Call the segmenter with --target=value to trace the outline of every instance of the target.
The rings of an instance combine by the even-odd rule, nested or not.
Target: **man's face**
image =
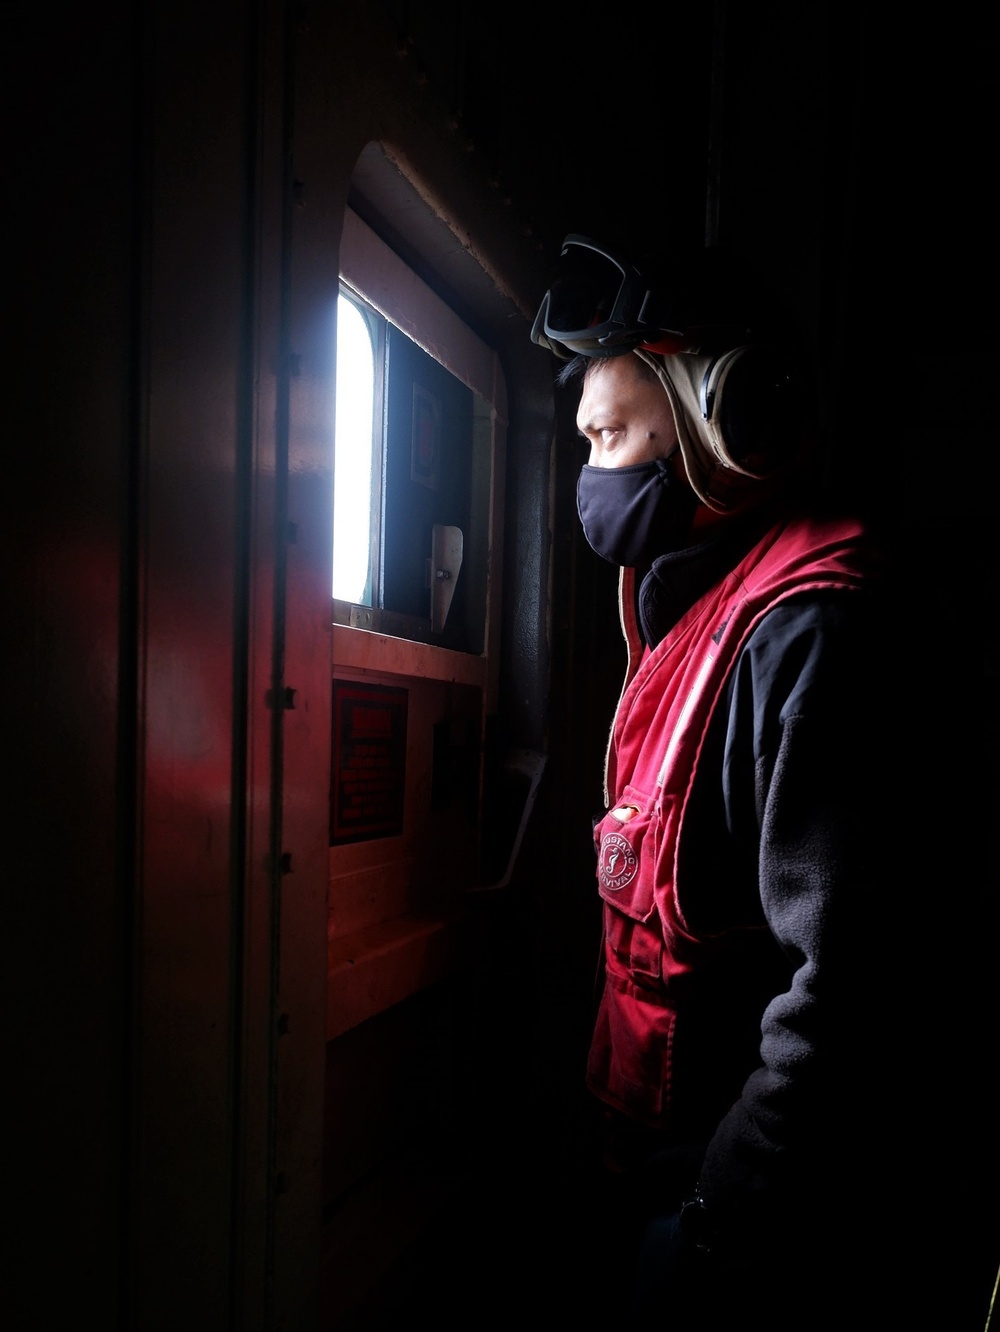
[[[577,414],[577,429],[590,446],[589,465],[602,468],[620,468],[667,457],[678,451],[678,438],[669,399],[658,381],[635,355],[625,354],[593,363],[587,370]]]

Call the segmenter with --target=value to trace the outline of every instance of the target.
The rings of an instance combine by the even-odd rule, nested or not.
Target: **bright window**
[[[378,508],[375,501],[378,491],[376,471],[380,463],[375,432],[375,357],[371,329],[359,304],[342,292],[338,300],[337,333],[335,464],[333,598],[365,606],[373,605],[373,553],[378,547]]]

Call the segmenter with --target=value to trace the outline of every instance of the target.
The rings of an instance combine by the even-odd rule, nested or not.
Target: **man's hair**
[[[557,373],[555,382],[558,387],[574,386],[583,383],[589,373],[596,371],[615,358],[609,356],[601,357],[589,357],[582,354],[578,354],[562,365]],[[645,379],[656,379],[655,371],[640,357],[633,356],[634,366]],[[631,351],[626,353],[626,355],[632,355]]]

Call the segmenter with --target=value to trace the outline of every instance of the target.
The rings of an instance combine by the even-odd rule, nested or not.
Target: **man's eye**
[[[600,430],[601,439],[604,444],[608,444],[619,432],[618,428],[605,427]]]

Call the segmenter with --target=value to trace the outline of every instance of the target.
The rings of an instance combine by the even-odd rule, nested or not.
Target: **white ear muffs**
[[[720,463],[726,468],[755,479],[764,478],[779,468],[793,456],[805,424],[802,417],[803,402],[801,385],[783,357],[768,347],[751,345],[731,349],[713,360],[702,380],[699,404],[712,447]]]

